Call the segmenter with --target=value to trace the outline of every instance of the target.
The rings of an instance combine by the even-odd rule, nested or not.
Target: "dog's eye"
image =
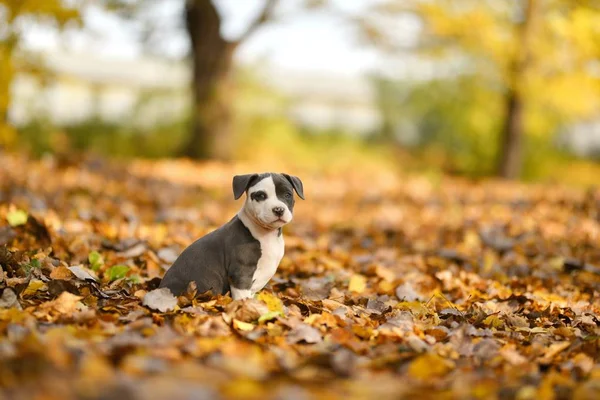
[[[285,198],[289,199],[293,197],[292,193],[288,192],[285,194]]]
[[[267,196],[265,192],[263,191],[258,191],[251,194],[251,199],[255,201],[262,201],[266,200]]]

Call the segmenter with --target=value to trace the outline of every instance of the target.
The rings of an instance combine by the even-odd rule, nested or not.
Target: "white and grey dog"
[[[230,291],[233,299],[249,298],[262,289],[273,276],[284,254],[284,242],[281,228],[292,220],[294,203],[294,191],[304,200],[303,185],[299,178],[287,174],[264,173],[233,176],[233,193],[236,200],[246,192],[246,200],[241,210],[227,224],[199,239],[185,249],[165,274],[160,286],[169,288],[173,294],[180,295],[185,291],[191,281],[195,281],[199,294],[211,290],[213,294],[224,294]]]

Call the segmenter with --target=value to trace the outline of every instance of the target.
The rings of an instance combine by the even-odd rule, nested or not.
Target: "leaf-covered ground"
[[[252,172],[248,166],[175,162],[135,162],[119,165],[97,160],[65,165],[49,158],[36,162],[8,155],[0,156],[0,392],[6,399],[174,399],[253,398],[270,399],[401,398],[600,399],[599,337],[600,239],[600,192],[496,182],[475,183],[446,178],[437,181],[360,166],[338,173],[292,171],[303,178],[307,200],[297,202],[295,220],[285,228],[286,254],[274,279],[256,299],[234,303],[229,296],[212,297],[190,291],[176,301],[154,290],[171,262],[189,243],[230,219],[242,204],[233,201],[229,181],[234,173]]]

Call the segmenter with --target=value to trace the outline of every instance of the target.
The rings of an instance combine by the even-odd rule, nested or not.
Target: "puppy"
[[[249,298],[262,289],[273,276],[284,254],[284,242],[281,228],[292,220],[294,204],[294,190],[300,198],[304,200],[303,185],[299,178],[287,174],[264,173],[233,176],[233,193],[236,200],[246,192],[247,196],[243,206],[236,216],[223,226],[199,239],[185,249],[165,274],[159,286],[169,288],[174,295],[180,295],[185,291],[191,281],[195,281],[199,294],[211,290],[213,294],[225,294],[230,291],[233,299]]]

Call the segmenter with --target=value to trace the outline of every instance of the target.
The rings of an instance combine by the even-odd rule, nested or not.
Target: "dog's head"
[[[294,196],[294,190],[300,198],[304,200],[303,185],[299,178],[287,174],[269,173],[258,174],[236,175],[233,179],[233,187],[234,197],[237,201],[245,191],[247,196],[244,208],[249,217],[258,225],[268,229],[277,229],[290,222],[293,218]]]

